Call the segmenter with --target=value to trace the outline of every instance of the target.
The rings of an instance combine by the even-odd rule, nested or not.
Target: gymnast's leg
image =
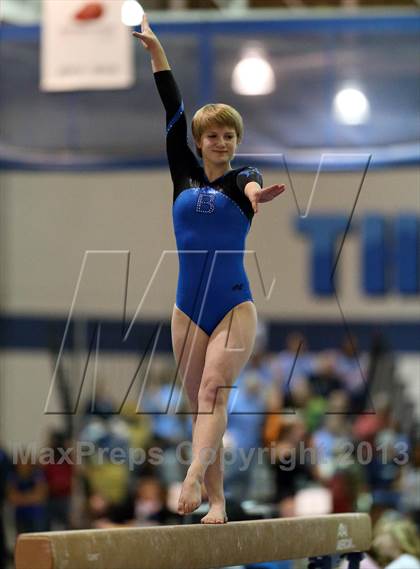
[[[174,305],[171,327],[172,331],[172,341],[175,359],[185,386],[193,415],[193,434],[196,426],[198,404],[198,396],[209,337],[201,328],[197,327],[192,320]],[[204,479],[210,506],[209,513],[202,519],[202,523],[222,523],[226,522],[225,503],[223,488],[223,464],[221,458],[222,446],[216,456],[216,460],[210,465],[206,471]]]
[[[232,385],[250,356],[255,338],[257,319],[255,306],[250,300],[238,305],[227,314],[214,330],[209,339],[206,351],[204,368],[198,395],[198,412],[193,439],[193,459],[184,482],[179,503],[179,513],[189,513],[196,509],[201,501],[201,486],[208,466],[214,459],[220,447],[227,423],[227,403]]]
[[[222,442],[215,457],[215,460],[210,463],[204,475],[204,483],[207,492],[209,503],[209,512],[201,519],[201,523],[206,524],[217,524],[227,522],[226,507],[224,492],[224,487],[223,444]],[[195,414],[193,421],[193,438],[197,419],[197,416]]]

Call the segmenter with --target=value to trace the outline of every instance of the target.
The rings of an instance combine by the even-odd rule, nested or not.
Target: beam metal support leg
[[[354,552],[346,555],[348,562],[349,562],[348,569],[359,569],[360,567],[360,563],[364,556],[364,553]]]
[[[308,568],[309,569],[332,569],[333,565],[332,564],[332,557],[330,556],[322,556],[318,557],[313,557],[309,559]]]

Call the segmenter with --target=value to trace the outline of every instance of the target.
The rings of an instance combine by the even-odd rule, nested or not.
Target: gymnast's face
[[[201,150],[203,159],[215,164],[229,163],[233,158],[236,150],[237,142],[237,135],[235,130],[231,127],[218,125],[213,125],[204,131],[198,144],[197,145]]]

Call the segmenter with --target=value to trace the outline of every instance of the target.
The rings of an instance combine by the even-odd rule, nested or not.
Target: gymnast
[[[200,522],[207,524],[227,523],[223,481],[223,437],[227,424],[227,406],[230,389],[251,354],[256,334],[257,315],[243,261],[245,241],[254,214],[258,212],[259,203],[271,201],[285,190],[284,184],[264,187],[261,174],[256,168],[249,166],[232,169],[230,164],[243,135],[243,123],[239,112],[227,104],[208,104],[198,110],[193,117],[192,130],[196,150],[203,163],[202,167],[189,146],[187,136],[187,123],[182,99],[163,48],[144,14],[140,32],[132,32],[150,54],[156,86],[166,112],[166,142],[168,162],[173,185],[173,221],[179,259],[178,284],[171,322],[172,344],[175,358],[192,409],[193,423],[192,460],[181,489],[177,511],[183,515],[193,512],[202,502],[202,483],[208,495],[209,511]]]

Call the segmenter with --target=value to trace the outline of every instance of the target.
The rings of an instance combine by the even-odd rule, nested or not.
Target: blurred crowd
[[[284,350],[275,354],[266,352],[266,336],[261,329],[251,358],[234,385],[229,399],[228,426],[224,441],[227,511],[230,520],[260,517],[279,517],[359,511],[370,513],[374,530],[373,548],[363,562],[365,569],[420,569],[420,441],[417,432],[403,432],[387,393],[369,390],[370,354],[358,353],[356,338],[346,338],[340,349],[315,353],[309,349],[305,337],[296,331],[287,337]],[[12,512],[15,533],[80,528],[97,528],[185,523],[185,519],[177,514],[177,497],[191,457],[191,419],[173,368],[159,364],[141,400],[140,414],[135,403],[127,401],[121,410],[106,390],[98,393],[93,404],[88,402],[76,435],[52,430],[44,450],[30,461],[23,451],[12,457],[0,446],[0,511]],[[0,515],[0,569],[6,566],[7,551],[3,519]],[[262,567],[293,567],[284,563]]]

